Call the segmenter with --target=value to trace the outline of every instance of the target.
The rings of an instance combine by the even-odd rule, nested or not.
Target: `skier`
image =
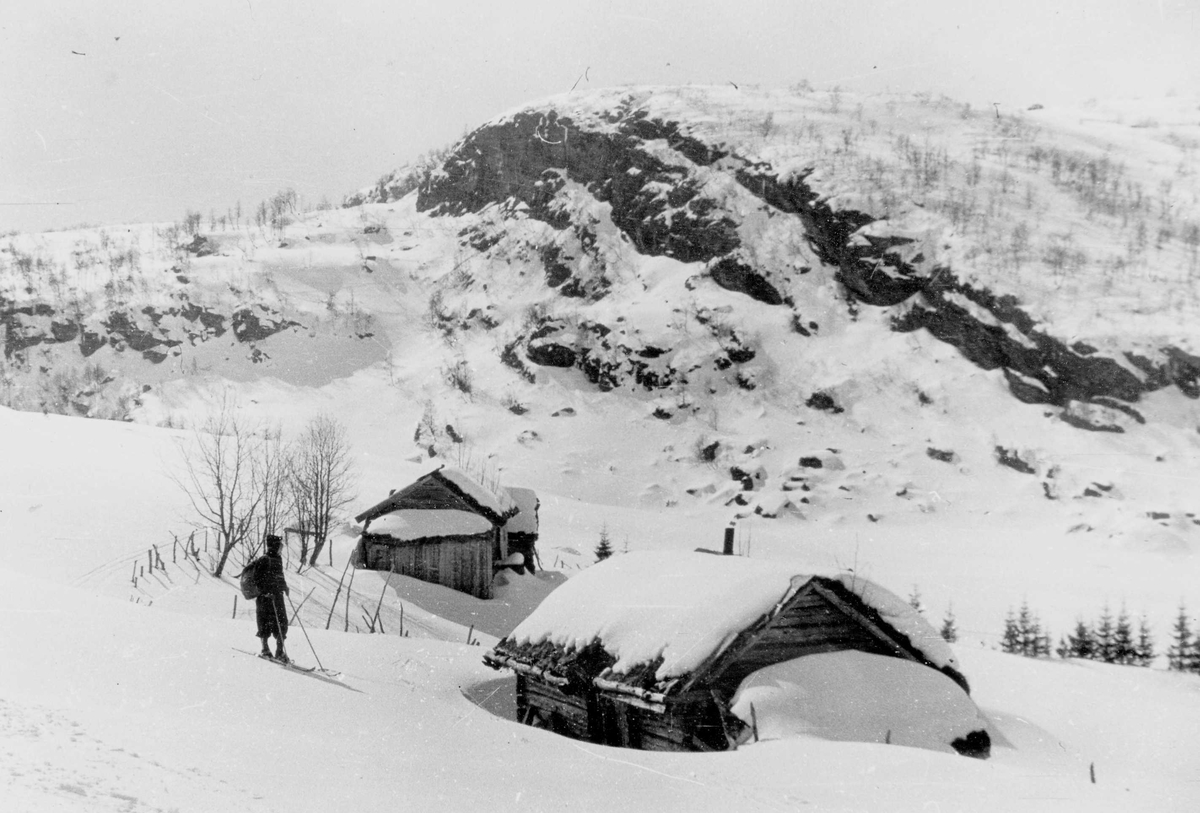
[[[276,640],[276,650],[274,658],[285,663],[289,662],[284,646],[288,628],[287,606],[283,596],[290,593],[285,577],[281,553],[282,539],[277,535],[271,534],[266,537],[266,555],[256,573],[259,595],[256,599],[257,635],[262,641],[262,656],[272,658],[268,645],[268,638],[274,636]]]

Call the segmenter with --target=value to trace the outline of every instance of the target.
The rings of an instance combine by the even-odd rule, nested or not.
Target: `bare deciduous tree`
[[[352,468],[350,450],[344,426],[331,416],[321,415],[310,421],[295,444],[292,460],[290,478],[294,508],[301,529],[313,537],[313,547],[307,563],[315,567],[319,555],[327,542],[331,527],[339,511],[354,498]],[[302,565],[305,551],[302,547]],[[332,564],[332,549],[329,558]]]
[[[216,411],[209,416],[183,449],[184,471],[173,479],[186,492],[200,524],[215,528],[218,538],[219,554],[212,574],[219,578],[232,550],[250,538],[262,500],[262,492],[254,472],[256,456],[262,441],[253,433],[253,427],[237,414],[234,402],[226,395],[222,399]]]
[[[289,481],[291,466],[291,448],[283,438],[282,432],[278,424],[266,428],[262,433],[260,446],[252,467],[257,488],[261,494],[259,512],[263,537],[279,532],[292,508],[292,492]]]

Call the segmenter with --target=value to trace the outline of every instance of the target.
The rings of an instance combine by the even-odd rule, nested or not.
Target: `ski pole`
[[[284,643],[286,634],[280,620],[278,610],[278,606],[276,598],[276,594],[269,594],[269,598],[274,617],[276,621],[276,631],[278,643],[278,651],[284,655],[283,662],[287,663],[291,659],[286,657],[286,651],[284,647]]]
[[[322,672],[326,671],[320,661],[308,635],[305,627],[297,612],[295,617],[298,622],[314,656],[314,658]],[[290,606],[291,604],[290,595],[285,596]],[[293,606],[293,610],[295,610],[294,605]]]
[[[299,611],[304,605],[311,596],[315,590],[314,586],[298,606],[294,607],[293,614],[291,621],[295,622],[297,616]]]

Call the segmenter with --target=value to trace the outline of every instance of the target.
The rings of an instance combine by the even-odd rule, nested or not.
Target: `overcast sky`
[[[223,212],[240,200],[248,210],[281,188],[292,187],[314,204],[324,195],[334,201],[427,150],[456,140],[464,131],[520,104],[567,91],[586,73],[578,88],[628,84],[744,83],[783,87],[805,78],[820,89],[932,91],[977,104],[1071,103],[1092,97],[1194,95],[1200,91],[1200,3],[1195,0],[746,0],[557,0],[553,2],[358,0],[212,0],[163,3],[153,0],[46,0],[8,4],[0,18],[0,231],[181,218],[187,209]]]

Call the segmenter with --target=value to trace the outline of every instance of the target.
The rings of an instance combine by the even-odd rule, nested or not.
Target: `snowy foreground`
[[[993,732],[993,759],[980,761],[923,749],[800,737],[749,744],[730,754],[667,754],[620,750],[565,739],[503,718],[511,699],[512,677],[481,665],[483,648],[515,623],[513,602],[493,604],[503,621],[489,625],[478,605],[409,583],[391,587],[384,603],[394,611],[403,602],[410,636],[345,634],[337,624],[325,631],[325,605],[302,616],[319,660],[337,676],[301,675],[251,657],[257,642],[243,608],[231,619],[232,585],[169,563],[154,586],[130,593],[129,574],[149,540],[181,527],[182,500],[163,472],[175,454],[174,431],[0,410],[0,427],[11,452],[0,474],[0,642],[0,797],[4,811],[624,810],[1116,810],[1200,810],[1200,678],[1151,669],[1017,658],[970,643],[954,651]],[[562,532],[585,507],[545,495],[544,525]],[[347,544],[341,539],[333,565],[303,579],[291,575],[294,601],[343,566]],[[358,576],[355,600],[375,601],[383,584],[374,573]],[[312,666],[315,657],[296,627],[288,645],[298,662]],[[532,601],[525,578],[508,592]],[[469,623],[483,646],[466,645]]]
[[[984,652],[964,653],[965,666],[976,681],[975,697],[1007,741],[985,762],[913,748],[801,739],[759,743],[728,754],[667,755],[619,750],[571,741],[495,717],[463,695],[503,694],[508,685],[479,663],[479,647],[410,638],[311,633],[323,662],[342,672],[336,681],[292,673],[235,650],[253,650],[247,623],[156,612],[4,571],[0,578],[0,616],[6,653],[0,680],[0,746],[4,753],[4,788],[7,810],[328,810],[343,804],[357,810],[565,809],[770,810],[809,806],[823,810],[966,810],[1190,810],[1198,801],[1195,764],[1200,717],[1195,681],[1143,670],[1040,663]],[[1090,761],[1096,762],[1097,785],[1087,781]],[[296,640],[298,660],[313,662]]]

